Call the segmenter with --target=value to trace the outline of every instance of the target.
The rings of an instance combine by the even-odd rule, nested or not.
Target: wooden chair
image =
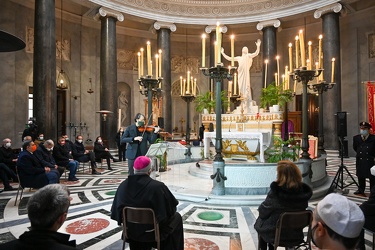
[[[125,242],[129,239],[128,232],[128,228],[127,223],[131,223],[149,225],[153,225],[153,229],[150,231],[154,231],[154,235],[157,246],[157,249],[160,250],[160,240],[159,225],[156,219],[155,213],[152,209],[148,208],[147,208],[146,208],[124,207],[123,212],[123,238],[124,242],[123,243],[123,250],[125,249]]]
[[[21,181],[20,177],[18,173],[18,169],[16,165],[16,174],[19,181],[19,183],[17,191],[16,199],[14,205],[15,207],[17,204],[18,196],[21,189],[21,192],[19,200],[23,199],[22,198],[24,188],[29,188],[29,190],[30,192],[32,188],[35,188],[33,187],[27,187],[22,185],[22,179]]]
[[[274,243],[274,249],[277,249],[280,245],[281,236],[282,232],[290,230],[302,230],[306,227],[308,227],[307,237],[305,241],[304,238],[301,242],[291,243],[291,244],[281,246],[291,248],[298,249],[311,249],[311,231],[312,215],[312,211],[308,210],[304,211],[292,212],[285,212],[281,214],[277,222],[276,227]],[[258,249],[260,249],[259,242],[260,237],[258,234]]]

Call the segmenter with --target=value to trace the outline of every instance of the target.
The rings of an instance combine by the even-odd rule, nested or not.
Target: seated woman
[[[277,172],[277,177],[276,181],[272,182],[270,186],[270,190],[266,198],[258,208],[259,216],[256,221],[254,227],[258,233],[259,237],[259,243],[260,249],[267,249],[267,243],[268,245],[268,249],[274,249],[272,245],[275,237],[276,225],[281,213],[289,211],[302,211],[306,209],[308,205],[308,201],[312,195],[312,189],[306,184],[302,182],[302,174],[298,167],[293,163],[286,160],[278,161]],[[293,242],[302,240],[304,235],[302,230],[290,231],[285,234],[282,234],[280,241],[281,246],[287,242]]]
[[[112,170],[110,161],[112,158],[114,162],[118,162],[118,160],[113,157],[109,151],[109,149],[104,146],[101,136],[98,136],[95,141],[94,146],[94,151],[96,160],[106,159],[108,168],[108,170]]]

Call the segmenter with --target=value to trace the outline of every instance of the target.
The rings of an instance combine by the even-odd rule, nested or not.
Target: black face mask
[[[318,226],[318,224],[316,224],[311,230],[311,239],[313,243],[316,247],[320,248],[315,241],[314,237],[314,233],[316,230]]]

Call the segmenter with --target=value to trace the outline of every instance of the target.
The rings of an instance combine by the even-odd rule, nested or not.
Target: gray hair
[[[54,146],[54,144],[53,140],[49,139],[45,141],[44,144],[45,146],[50,145],[50,146]]]
[[[27,204],[27,210],[29,219],[31,223],[31,228],[44,229],[50,229],[57,220],[63,213],[67,212],[70,204],[69,196],[69,192],[68,188],[64,185],[58,184],[50,184],[40,189],[31,196]]]

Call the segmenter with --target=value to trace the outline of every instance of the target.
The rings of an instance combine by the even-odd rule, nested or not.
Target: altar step
[[[206,179],[210,178],[210,175],[212,175],[213,171],[212,165],[213,161],[211,160],[202,160],[193,165],[193,163],[189,168],[189,173],[193,176],[200,178]]]

